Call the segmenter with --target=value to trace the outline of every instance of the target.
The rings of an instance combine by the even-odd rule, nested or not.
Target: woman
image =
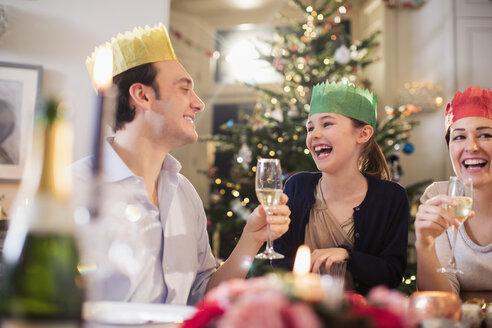
[[[418,266],[417,277],[417,287],[422,290],[435,290],[452,291],[459,294],[464,301],[475,297],[484,299],[488,302],[492,302],[492,220],[492,93],[489,89],[483,90],[479,87],[468,87],[463,93],[457,92],[451,103],[447,105],[445,117],[445,135],[454,172],[458,178],[471,178],[473,183],[473,211],[470,217],[458,230],[455,256],[457,268],[464,274],[442,273],[435,272],[437,268],[448,264],[453,233],[452,226],[459,227],[458,223],[451,214],[444,209],[443,205],[455,205],[450,197],[446,195],[447,182],[435,182],[427,188],[421,199],[422,203],[419,207],[416,217],[416,245]]]
[[[320,172],[303,172],[295,174],[286,182],[284,191],[289,197],[288,205],[291,210],[291,221],[289,231],[274,243],[275,250],[287,256],[284,260],[275,261],[274,265],[292,270],[296,250],[302,244],[307,244],[312,250],[312,271],[317,272],[322,265],[328,269],[332,263],[347,262],[346,286],[364,294],[373,286],[383,284],[393,288],[400,284],[406,265],[409,207],[405,189],[398,184],[388,181],[389,173],[385,158],[375,140],[374,131],[376,124],[376,97],[368,91],[342,84],[322,84],[314,86],[308,121],[306,144]]]

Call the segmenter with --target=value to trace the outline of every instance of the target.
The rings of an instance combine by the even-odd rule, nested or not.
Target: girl
[[[422,290],[435,290],[452,291],[459,294],[464,301],[473,298],[480,298],[488,302],[492,302],[492,233],[492,165],[492,93],[489,89],[483,90],[479,87],[468,87],[463,93],[457,92],[451,103],[447,105],[445,117],[445,135],[454,172],[458,178],[471,178],[473,183],[473,201],[471,217],[459,228],[456,242],[455,258],[457,267],[464,274],[438,273],[435,269],[447,265],[451,253],[450,249],[453,233],[452,225],[459,227],[459,223],[443,208],[443,204],[455,205],[450,197],[446,196],[447,182],[436,182],[428,187],[421,198],[422,203],[417,212],[415,225],[418,268],[417,275],[417,287]]]
[[[347,261],[346,287],[363,294],[367,293],[371,287],[382,284],[394,289],[400,284],[406,267],[409,207],[406,192],[399,184],[389,181],[389,172],[384,156],[374,138],[374,130],[376,126],[376,97],[368,91],[343,84],[323,83],[313,87],[309,117],[306,125],[307,133],[306,144],[320,172],[303,172],[295,174],[286,182],[284,191],[289,197],[288,205],[291,210],[291,221],[289,231],[274,243],[275,250],[287,256],[273,264],[292,271],[296,250],[302,244],[307,244],[312,250],[312,271],[317,273],[322,264],[327,269],[334,263]]]

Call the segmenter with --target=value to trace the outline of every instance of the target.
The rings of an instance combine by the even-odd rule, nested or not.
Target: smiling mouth
[[[192,123],[194,123],[194,119],[192,117],[186,116],[185,115],[184,119],[191,122]]]
[[[483,159],[468,159],[463,161],[462,160],[463,167],[464,165],[466,169],[477,169],[482,168],[489,162]]]
[[[316,153],[317,157],[330,154],[333,148],[333,147],[326,145],[318,145],[314,147],[314,152]]]

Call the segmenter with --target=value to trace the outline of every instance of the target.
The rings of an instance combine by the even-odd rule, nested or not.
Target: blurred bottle
[[[71,161],[73,142],[71,126],[60,117],[60,103],[55,99],[51,99],[46,102],[41,122],[44,138],[41,175],[36,192],[30,197],[23,198],[22,203],[12,214],[12,218],[5,242],[3,253],[4,274],[0,283],[0,313],[2,320],[1,327],[80,327],[83,295],[81,278],[77,269],[78,259],[78,250],[74,232],[74,224],[69,208],[69,200],[71,184],[70,172],[67,168]],[[27,180],[22,183],[33,183]]]

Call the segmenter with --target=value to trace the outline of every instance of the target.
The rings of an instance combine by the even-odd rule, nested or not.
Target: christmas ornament
[[[300,115],[298,108],[295,106],[291,106],[288,112],[287,113],[288,117],[293,118],[299,117],[299,113]]]
[[[403,147],[403,152],[406,154],[412,154],[414,151],[414,145],[411,143],[406,143]]]
[[[283,122],[283,114],[281,109],[280,108],[276,108],[275,110],[271,112],[271,117],[279,122]]]
[[[393,153],[389,158],[391,180],[395,182],[398,182],[400,178],[402,172],[401,167],[399,163],[399,154],[397,153]]]
[[[246,144],[244,142],[241,147],[239,151],[238,150],[238,155],[237,159],[238,163],[240,163],[245,170],[249,170],[249,164],[251,163],[252,157],[252,152]]]
[[[234,121],[231,119],[227,121],[226,124],[228,128],[232,128],[234,125]]]
[[[340,47],[335,50],[334,57],[335,60],[338,64],[343,65],[347,64],[350,60],[351,59],[350,52],[350,51],[343,43]]]

